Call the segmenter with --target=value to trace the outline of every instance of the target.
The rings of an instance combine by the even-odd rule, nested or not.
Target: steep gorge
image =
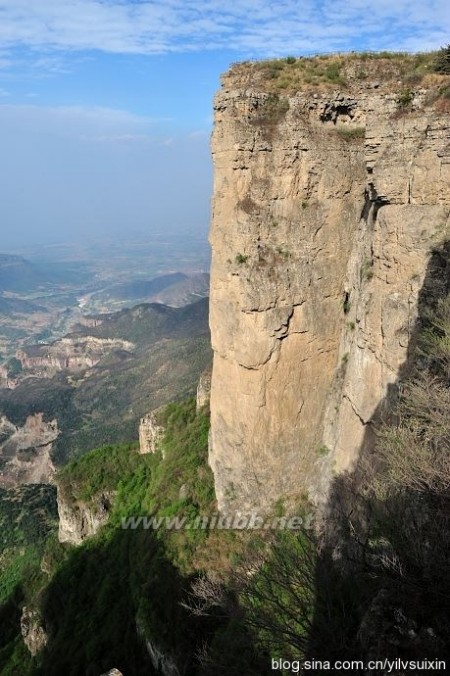
[[[405,91],[395,61],[377,65],[384,78],[357,79],[358,62],[348,61],[345,86],[304,87],[293,93],[277,93],[255,63],[232,67],[215,99],[215,123],[212,144],[215,172],[211,237],[212,253],[210,319],[214,357],[211,396],[210,463],[214,473],[219,508],[223,511],[267,510],[281,495],[288,501],[307,495],[316,505],[325,500],[332,477],[354,467],[373,416],[404,364],[417,313],[418,298],[433,247],[444,241],[450,222],[450,145],[448,108],[439,99],[440,81],[430,79]]]

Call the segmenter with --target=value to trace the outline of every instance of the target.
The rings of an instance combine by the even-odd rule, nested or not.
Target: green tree
[[[450,44],[445,47],[441,48],[438,53],[434,63],[434,71],[438,73],[445,74],[450,74]]]

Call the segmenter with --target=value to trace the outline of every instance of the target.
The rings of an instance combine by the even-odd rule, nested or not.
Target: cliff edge
[[[238,64],[230,69],[215,100],[215,120],[212,145],[215,172],[211,234],[212,253],[210,319],[214,357],[211,393],[211,429],[209,454],[220,511],[267,510],[281,496],[289,502],[305,496],[317,504],[324,500],[332,477],[354,467],[373,416],[403,366],[417,315],[418,297],[433,247],[444,240],[449,227],[450,193],[449,77],[432,73],[424,55],[367,57],[350,54],[347,58],[288,59],[278,62]]]

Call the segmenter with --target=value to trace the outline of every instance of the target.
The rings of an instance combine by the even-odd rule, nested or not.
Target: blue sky
[[[219,85],[219,77],[232,61],[340,50],[387,49],[414,51],[438,48],[449,41],[450,5],[446,0],[374,0],[369,5],[366,0],[236,0],[227,4],[213,0],[0,0],[0,233],[4,248],[28,241],[54,241],[110,232],[190,229],[207,233],[211,185],[209,142],[212,120],[212,98]]]

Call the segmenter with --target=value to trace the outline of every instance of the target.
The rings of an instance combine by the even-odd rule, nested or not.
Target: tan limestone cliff
[[[214,356],[211,397],[210,463],[214,473],[218,501],[221,511],[267,509],[281,496],[294,499],[306,495],[316,503],[324,499],[332,476],[354,466],[367,426],[404,361],[417,312],[418,297],[433,246],[443,240],[448,230],[450,206],[450,116],[435,105],[428,89],[417,86],[407,107],[400,105],[397,89],[370,82],[289,94],[270,94],[243,69],[236,75],[231,70],[215,100],[215,121],[212,144],[215,173],[211,235],[212,252],[210,318]]]
[[[16,356],[20,361],[27,376],[51,377],[62,370],[76,373],[90,369],[100,362],[102,358],[115,351],[124,351],[133,352],[135,347],[133,343],[120,339],[109,339],[90,336],[75,337],[65,337],[50,344],[36,345],[25,347],[17,351]]]
[[[68,543],[74,545],[80,545],[85,539],[94,535],[99,531],[101,527],[107,523],[112,505],[113,494],[108,492],[102,492],[94,497],[87,503],[72,498],[63,494],[59,485],[57,493],[57,502],[59,522],[58,540],[62,543]]]
[[[199,379],[196,394],[196,411],[198,412],[204,407],[209,404],[210,399],[211,385],[211,369],[209,368],[202,373]]]
[[[159,448],[161,440],[164,434],[164,427],[158,423],[158,413],[163,409],[158,409],[151,411],[140,420],[139,429],[139,450],[140,454],[156,453]]]

